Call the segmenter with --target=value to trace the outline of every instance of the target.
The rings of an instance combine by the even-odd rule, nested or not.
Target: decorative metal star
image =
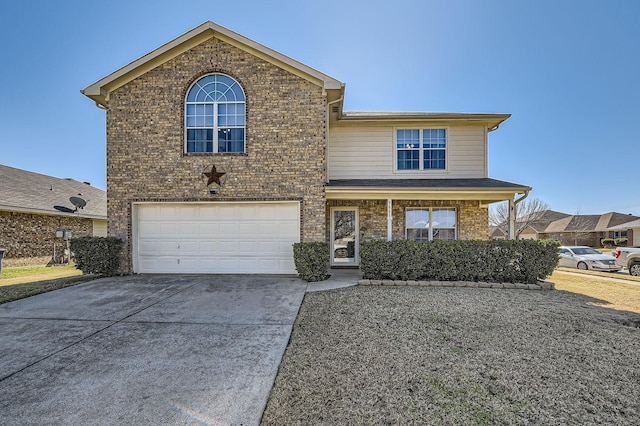
[[[212,165],[211,172],[204,172],[203,175],[207,177],[208,177],[207,186],[214,182],[220,186],[222,185],[220,178],[226,174],[225,172],[218,172],[215,165]]]

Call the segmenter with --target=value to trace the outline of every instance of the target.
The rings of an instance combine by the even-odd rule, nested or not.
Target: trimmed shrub
[[[615,238],[614,241],[614,245],[617,246],[626,246],[628,243],[628,239],[624,237],[620,237],[622,238]]]
[[[362,243],[360,252],[363,277],[367,279],[420,280],[455,281],[512,282],[535,283],[550,276],[558,263],[558,242],[550,240],[541,241],[535,240],[494,240],[486,241],[466,240],[444,241],[421,241],[401,240],[391,241],[375,240]]]
[[[112,276],[118,273],[120,262],[120,254],[123,244],[123,240],[113,237],[83,237],[70,240],[71,250],[74,253],[76,268],[87,274],[95,274],[107,276]]]
[[[615,240],[612,238],[602,238],[601,241],[602,246],[605,247],[609,248],[615,245],[617,245],[616,240]]]
[[[327,272],[329,267],[330,251],[328,243],[320,242],[301,242],[293,244],[294,260],[296,270],[300,278],[308,282],[312,282],[326,280],[329,276]]]

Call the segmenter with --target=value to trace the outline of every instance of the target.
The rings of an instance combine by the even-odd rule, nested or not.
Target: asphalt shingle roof
[[[0,164],[0,210],[40,213],[58,215],[75,215],[82,217],[107,219],[107,192],[88,184],[72,179],[63,179],[14,168]],[[75,213],[71,213],[75,208],[68,198],[74,196],[86,200],[86,206]]]
[[[610,228],[639,218],[637,216],[629,215],[616,212],[610,212],[600,215],[574,215],[566,217],[550,223],[544,232],[549,233],[574,232],[602,232],[606,231]]]
[[[513,189],[530,188],[527,186],[489,178],[468,178],[466,179],[358,179],[336,180],[329,180],[328,187],[347,187],[370,188],[440,188],[444,189],[449,188],[453,189],[458,188],[485,189]]]

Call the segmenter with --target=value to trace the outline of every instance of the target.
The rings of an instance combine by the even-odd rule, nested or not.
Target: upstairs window
[[[398,129],[396,133],[397,170],[446,170],[447,129]]]
[[[419,241],[424,240],[453,240],[457,238],[456,227],[457,217],[455,208],[408,208],[406,211],[406,238]]]
[[[189,91],[185,102],[185,153],[245,153],[245,97],[244,92],[238,82],[228,76],[221,74],[211,74],[196,81]]]

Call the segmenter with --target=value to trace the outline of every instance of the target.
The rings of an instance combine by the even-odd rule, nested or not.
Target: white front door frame
[[[331,266],[359,266],[359,211],[358,207],[350,206],[338,206],[336,207],[331,207],[330,212],[330,221],[331,237],[330,246]],[[336,247],[335,213],[340,211],[347,212],[353,212],[355,213],[353,228],[354,258],[344,258],[336,258],[335,254],[337,249],[341,249],[343,247]]]

